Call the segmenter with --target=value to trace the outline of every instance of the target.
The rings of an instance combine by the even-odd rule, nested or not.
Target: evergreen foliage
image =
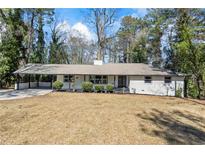
[[[53,88],[57,90],[61,90],[63,86],[63,83],[62,82],[57,80],[57,82],[56,80],[53,84]]]

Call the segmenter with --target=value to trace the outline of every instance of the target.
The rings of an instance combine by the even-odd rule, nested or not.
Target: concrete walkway
[[[50,93],[53,90],[47,89],[26,89],[24,90],[0,90],[0,100],[11,100],[24,98],[43,95]]]
[[[13,91],[15,89],[0,89],[0,93],[9,92],[9,91]]]

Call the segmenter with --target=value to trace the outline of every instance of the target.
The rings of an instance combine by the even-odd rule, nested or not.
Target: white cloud
[[[144,17],[147,13],[147,9],[143,8],[137,8],[139,9],[134,9],[132,10],[137,11],[130,16],[137,17]]]
[[[80,22],[77,23],[72,26],[66,21],[62,21],[64,22],[59,23],[57,27],[69,37],[69,35],[78,37],[82,37],[89,41],[95,40],[94,34],[92,33],[86,25]]]
[[[78,36],[78,33],[89,40],[93,40],[94,39],[93,34],[89,31],[88,27],[80,22],[78,22],[78,23],[72,26],[72,30],[75,36],[77,34]]]

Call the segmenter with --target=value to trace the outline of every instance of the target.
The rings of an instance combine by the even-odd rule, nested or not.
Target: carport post
[[[53,75],[51,75],[51,87],[52,89],[53,81]]]
[[[29,89],[30,87],[30,73],[29,75]]]
[[[17,90],[19,90],[19,74],[16,75],[17,79]]]
[[[39,79],[40,77],[37,73],[36,77],[37,81],[37,89],[39,86]]]

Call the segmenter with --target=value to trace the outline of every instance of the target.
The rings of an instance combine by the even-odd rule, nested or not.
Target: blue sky
[[[89,27],[86,20],[87,19],[86,14],[87,16],[88,9],[84,8],[66,8],[68,9],[62,8],[57,8],[59,9],[55,9],[55,14],[57,21],[59,24],[64,25],[63,28],[64,30],[68,29],[75,30],[79,31],[81,34],[85,35],[88,40],[96,40],[96,36],[94,33],[92,28],[89,28]],[[114,25],[112,33],[114,33],[119,29],[121,20],[123,16],[127,16],[130,15],[134,17],[141,17],[145,16],[147,12],[146,9],[141,9],[123,8],[117,10],[117,19],[115,24]]]
[[[86,23],[86,17],[87,9],[83,8],[84,9],[80,8],[81,9],[75,8],[67,8],[69,9],[61,8],[63,9],[60,8],[56,9],[55,10],[56,16],[59,21],[66,21],[64,20],[68,21],[69,24],[73,25],[79,22],[84,23]],[[146,13],[146,9],[130,9],[126,8],[128,9],[118,9],[118,15],[119,19],[124,16],[129,15],[137,16],[139,17],[143,17]]]
[[[86,38],[94,40],[96,39],[96,36],[92,27],[91,29],[86,20],[87,19],[86,15],[88,15],[88,9],[84,8],[58,8],[56,9],[55,10],[55,17],[59,25],[60,24],[65,24],[66,22],[66,26],[64,26],[64,30],[67,29],[76,30],[80,32],[82,34],[86,36]],[[123,16],[127,16],[130,15],[136,17],[143,17],[146,13],[147,12],[146,9],[142,9],[122,8],[123,9],[118,9],[117,18],[116,23],[115,23],[113,28],[110,33],[114,33],[118,30],[120,26],[120,22]],[[49,28],[47,27],[44,28],[46,29],[44,30],[49,31]],[[49,35],[46,37],[49,38]]]
[[[67,28],[70,27],[70,28],[75,30],[80,31],[80,33],[84,34],[89,38],[95,39],[96,37],[96,36],[92,28],[90,28],[86,20],[87,18],[86,16],[88,12],[88,9],[86,8],[56,8],[55,11],[55,17],[57,21],[58,24],[61,24],[66,22],[68,26]],[[120,26],[120,22],[123,16],[127,16],[130,15],[134,17],[141,17],[145,16],[147,12],[146,9],[140,8],[141,9],[133,8],[122,8],[117,10],[117,17],[118,19],[114,25],[113,30],[112,28],[112,33],[114,33],[118,30]],[[47,37],[48,41],[50,37],[50,27],[45,26],[44,30],[48,32],[46,37]]]

